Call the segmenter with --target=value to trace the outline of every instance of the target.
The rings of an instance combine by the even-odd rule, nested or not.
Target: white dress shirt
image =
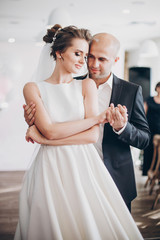
[[[100,85],[99,84],[98,93],[98,97],[99,113],[101,113],[106,110],[109,106],[110,101],[112,92],[113,80],[113,75],[112,73],[108,80],[104,83]],[[99,140],[98,138],[98,140],[94,145],[98,152],[101,158],[102,159],[103,159],[102,144],[104,128],[104,124],[100,124]],[[114,132],[119,135],[120,134],[123,132],[127,124],[127,122],[122,129],[118,131],[116,131],[113,129]]]
[[[110,102],[112,90],[113,79],[113,75],[112,73],[108,80],[104,83],[100,85],[99,84],[98,93],[98,99],[99,111],[100,113],[104,111],[108,108]],[[104,128],[104,124],[100,124],[100,130],[99,137],[98,141],[94,144],[101,158],[102,160],[103,158],[102,146],[103,134]]]

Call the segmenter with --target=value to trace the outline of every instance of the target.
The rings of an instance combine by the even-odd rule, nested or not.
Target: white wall
[[[124,70],[125,56],[125,51],[122,45],[121,47],[118,55],[119,57],[119,59],[117,63],[116,62],[112,70],[114,74],[118,76],[118,77],[123,79],[124,77]]]
[[[129,69],[131,67],[150,67],[151,69],[151,83],[150,88],[151,86],[151,90],[150,92],[151,96],[155,95],[155,87],[156,83],[160,81],[160,39],[157,39],[153,41],[155,41],[158,47],[159,51],[159,56],[155,57],[150,57],[146,58],[142,57],[139,57],[139,49],[133,50],[128,53],[128,65]]]
[[[9,108],[0,111],[0,171],[7,170],[23,170],[27,169],[31,161],[32,155],[34,151],[35,145],[25,142],[25,135],[27,126],[24,120],[23,114],[23,110],[22,106],[24,103],[23,93],[22,93],[24,84],[32,79],[33,74],[38,62],[39,56],[41,51],[41,47],[36,47],[35,44],[18,44],[0,43],[0,103],[4,101],[9,102]],[[118,76],[123,78],[124,66],[124,53],[123,48],[120,52],[120,60],[115,66],[113,70]]]
[[[20,44],[16,43],[12,44],[6,43],[0,43],[0,104],[4,101],[9,102],[9,108],[0,111],[0,170],[21,170],[27,168],[33,151],[34,146],[30,144],[25,141],[25,134],[27,126],[24,120],[23,114],[23,110],[22,106],[24,103],[23,92],[23,87],[26,82],[31,80],[35,67],[36,67],[40,52],[40,47],[35,47],[35,44]]]

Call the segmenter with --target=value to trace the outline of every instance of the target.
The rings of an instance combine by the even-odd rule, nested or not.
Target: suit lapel
[[[119,99],[121,95],[122,87],[121,80],[114,75],[113,76],[113,81],[112,92],[111,96],[110,103],[114,103],[114,104],[116,107],[119,102]]]

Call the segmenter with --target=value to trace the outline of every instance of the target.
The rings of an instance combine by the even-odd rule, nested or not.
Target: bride
[[[84,64],[87,56],[91,36],[88,30],[84,29],[79,29],[73,26],[62,28],[58,25],[54,25],[43,38],[46,43],[51,43],[50,54],[56,61],[56,66],[51,76],[45,80],[37,83],[29,82],[24,87],[24,96],[27,104],[32,101],[36,104],[35,125],[31,126],[27,131],[26,140],[41,144],[39,151],[30,168],[26,173],[20,195],[19,214],[19,220],[15,236],[15,240],[111,240],[136,240],[143,239],[119,192],[92,143],[97,142],[99,131],[99,124],[104,123],[110,120],[111,112],[107,110],[98,115],[98,110],[97,89],[95,83],[92,79],[76,80],[72,78],[72,74],[78,73]]]

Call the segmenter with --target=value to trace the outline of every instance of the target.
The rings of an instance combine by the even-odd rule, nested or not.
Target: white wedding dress
[[[26,173],[24,178],[23,185],[20,195],[19,220],[15,236],[15,240],[105,240],[136,240],[143,239],[135,223],[121,197],[111,177],[99,156],[93,144],[86,144],[82,145],[52,146],[41,145],[38,153],[30,168]],[[37,83],[39,88],[44,105],[53,121],[60,122],[76,120],[84,118],[84,111],[82,91],[82,80],[74,80],[70,83],[66,83],[53,85],[44,81]]]

